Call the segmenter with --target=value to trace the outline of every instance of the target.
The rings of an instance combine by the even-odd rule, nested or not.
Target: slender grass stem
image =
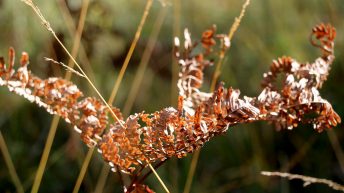
[[[175,61],[175,56],[173,52],[172,54],[172,72],[171,91],[171,106],[176,105],[177,101],[176,99],[178,98],[177,86],[176,84],[178,80],[178,64],[176,60]],[[180,20],[181,10],[181,0],[173,0],[173,37],[179,37],[180,35],[180,28],[181,30],[180,24],[181,18]]]
[[[79,20],[77,29],[75,33],[74,42],[72,50],[72,56],[75,57],[77,56],[80,46],[82,31],[83,31],[86,18],[90,1],[88,0],[84,0],[82,4],[81,12]],[[82,166],[75,184],[73,191],[73,193],[77,193],[79,190],[87,170],[94,151],[94,148],[89,148],[85,158],[83,162]],[[72,60],[70,59],[67,65],[73,68],[74,64]],[[66,79],[70,79],[72,74],[69,71],[66,75]]]
[[[50,152],[54,138],[57,128],[60,119],[59,116],[54,115],[53,118],[49,131],[46,143],[45,144],[42,156],[37,170],[36,174],[31,191],[31,193],[37,193],[39,189],[42,179],[47,162]]]
[[[280,167],[280,171],[284,172],[288,172],[293,169],[296,165],[300,164],[306,155],[307,155],[308,151],[312,150],[313,145],[316,141],[317,140],[317,136],[315,134],[307,139],[303,145],[298,148],[297,152],[288,159],[288,162],[287,162]]]
[[[77,30],[79,31],[81,30],[76,29],[76,25],[74,21],[70,11],[68,8],[65,0],[56,0],[62,16],[64,21],[65,21],[68,32],[71,37],[74,37],[74,41],[76,41],[76,37],[75,35]],[[83,45],[81,41],[79,44],[80,45],[79,52],[79,57],[78,57],[81,61],[85,70],[90,78],[93,82],[96,80],[93,69],[92,70],[90,62],[86,53],[85,47]],[[84,22],[80,22],[85,19],[81,19],[84,11],[86,13],[82,8],[78,26],[84,25]],[[81,26],[77,28],[81,29]],[[75,45],[75,44],[76,43],[72,44]]]
[[[150,11],[153,1],[154,0],[147,0],[143,15],[139,24],[133,40],[130,47],[125,59],[125,60],[120,71],[113,88],[109,99],[109,104],[112,104],[116,96],[120,85],[126,70],[131,58],[137,43],[141,35],[141,33],[147,17]]]
[[[137,96],[142,82],[144,77],[147,66],[154,48],[156,44],[159,33],[165,18],[167,12],[167,8],[166,7],[162,7],[160,12],[157,17],[155,22],[148,42],[146,48],[143,53],[142,58],[139,65],[135,75],[134,80],[131,85],[127,100],[124,106],[123,111],[124,116],[127,116],[130,112]]]
[[[9,152],[4,138],[1,131],[0,132],[0,149],[4,158],[5,162],[6,165],[9,171],[10,176],[16,188],[17,193],[24,193],[24,189],[20,180],[17,173],[12,160]]]
[[[40,19],[42,21],[42,25],[51,33],[58,43],[60,45],[70,58],[77,67],[81,74],[83,74],[85,78],[92,88],[96,93],[109,110],[113,118],[123,127],[124,127],[123,123],[122,123],[113,111],[111,107],[106,101],[94,84],[87,75],[81,67],[80,65],[61,41],[57,36],[55,32],[52,28],[50,24],[45,18],[42,14],[40,10],[32,1],[33,0],[21,0],[33,9],[36,14]]]
[[[190,169],[188,173],[187,181],[184,189],[184,193],[189,193],[191,189],[191,186],[193,178],[197,164],[197,160],[199,159],[200,150],[196,150],[192,158]],[[229,40],[231,41],[232,38],[240,25],[242,18],[244,17],[247,6],[250,4],[250,0],[246,0],[242,7],[241,11],[238,17],[236,17],[234,22],[231,27],[228,33]],[[216,83],[221,73],[221,70],[225,54],[225,52],[221,51],[219,55],[219,59],[216,65],[211,84],[210,90],[213,91],[215,90]]]
[[[40,10],[32,1],[33,0],[21,0],[25,3],[31,7],[39,18],[41,19],[42,23],[46,28],[54,37],[70,58],[77,67],[81,73],[95,91],[102,101],[106,106],[109,110],[114,119],[123,127],[124,127],[123,123],[121,122],[112,109],[110,105],[106,101],[99,91],[87,75],[83,70],[79,64],[68,50],[57,36],[55,32],[52,28],[49,22],[45,19]],[[135,43],[132,49],[129,50],[130,56],[125,63],[125,68],[122,68],[118,79],[120,81],[116,81],[113,94],[110,96],[115,96],[117,93],[118,88],[128,64],[133,51],[140,36],[142,29],[144,23],[148,14],[153,1],[154,0],[148,0],[147,3],[144,13],[138,28],[139,33],[137,33],[136,32],[134,41]],[[158,179],[161,184],[167,192],[169,192],[165,185],[158,175],[157,173],[151,165],[152,164],[148,164]],[[110,97],[110,101],[112,102],[114,98]],[[39,184],[41,180],[42,175],[39,180]],[[39,185],[35,190],[38,191],[38,190]],[[44,169],[44,167],[42,172],[43,174]],[[58,124],[58,119],[57,122]]]
[[[167,8],[163,7],[158,15],[158,16],[153,27],[152,33],[151,33],[148,44],[144,52],[136,74],[130,90],[129,97],[125,103],[123,113],[125,116],[129,114],[134,102],[136,96],[137,96],[140,83],[143,79],[144,73],[146,68],[152,52],[156,43],[157,39],[159,33],[164,20],[167,12]],[[104,183],[102,181],[107,179],[102,178],[104,179],[100,180],[99,179],[96,187],[101,187],[100,183]],[[109,102],[111,102],[115,99],[113,95],[110,95],[113,97],[110,97]],[[142,30],[142,26],[141,29],[139,26],[138,30]],[[117,79],[116,83],[121,80]],[[128,54],[132,55],[132,53],[128,53]],[[98,191],[96,192],[100,191],[102,190],[96,190]],[[125,65],[124,63],[123,66]]]
[[[241,11],[238,17],[236,17],[234,22],[231,27],[228,33],[228,37],[230,41],[231,41],[235,33],[239,27],[242,19],[244,17],[246,10],[246,9],[250,3],[250,0],[246,0],[242,7]],[[221,52],[219,56],[219,59],[216,65],[215,71],[213,75],[211,86],[211,90],[214,90],[216,85],[216,83],[221,73],[221,70],[225,54],[224,52]]]
[[[330,130],[332,131],[327,131],[328,137],[331,143],[333,149],[338,161],[342,172],[344,172],[344,154],[339,142],[338,139],[337,135],[336,135],[334,130]]]
[[[194,176],[198,161],[200,154],[200,149],[199,149],[195,151],[192,157],[192,158],[189,171],[188,170],[188,175],[185,185],[183,193],[188,193],[190,192],[193,179],[193,175]]]
[[[36,175],[31,192],[32,193],[37,193],[44,173],[45,168],[50,152],[50,151],[54,138],[57,128],[59,120],[59,116],[54,116],[50,129],[48,137],[39,166]],[[81,36],[83,30],[89,3],[89,0],[85,0],[83,3],[77,31],[75,32],[75,36],[73,44],[72,53],[72,58],[76,56],[78,52],[80,46]],[[39,14],[40,17],[44,19],[43,23],[47,23],[48,22],[44,22],[45,20],[43,16],[40,12],[38,8],[39,7],[34,6],[32,2],[31,1],[31,5],[29,4],[32,8],[36,8],[37,10],[34,9],[37,14]],[[71,79],[71,77],[72,73],[68,70],[65,76],[66,81]],[[72,69],[74,65],[73,60],[69,59],[68,66]],[[54,37],[58,39],[55,34],[53,30],[52,31],[51,27],[49,31],[53,32]],[[79,179],[81,176],[79,173],[79,178],[78,177],[77,182],[83,179]],[[49,22],[47,26],[49,26],[50,28],[50,26]],[[88,163],[85,163],[82,165],[87,164],[88,166]],[[58,40],[61,45],[62,43]]]
[[[83,0],[81,11],[77,28],[75,32],[73,45],[71,54],[74,58],[78,55],[79,47],[80,49],[81,38],[85,23],[89,5],[90,4],[90,0]],[[68,71],[66,74],[65,79],[70,80],[71,78],[72,73]],[[74,67],[74,64],[72,60],[70,58],[67,65],[72,68]]]
[[[172,72],[171,77],[172,75],[171,86],[171,95],[170,93],[171,101],[171,106],[177,106],[178,91],[177,84],[176,84],[178,80],[179,76],[179,68],[177,60],[175,58],[175,54],[173,51],[171,55],[172,59],[172,67],[171,65]],[[173,0],[173,38],[176,37],[180,37],[181,25],[181,0]],[[179,186],[179,175],[179,171],[174,168],[178,168],[178,159],[171,159],[170,162],[170,166],[168,170],[170,174],[171,184],[172,188],[171,192],[178,192]]]
[[[161,179],[160,177],[151,164],[148,164],[148,165],[156,177],[163,187],[166,192],[169,193],[170,193],[170,192],[164,183]]]
[[[78,193],[82,182],[87,170],[89,164],[92,157],[93,153],[95,149],[94,147],[90,148],[89,149],[84,160],[76,182],[73,190],[73,193]]]
[[[99,175],[99,177],[96,184],[94,193],[102,193],[104,189],[108,175],[109,175],[110,167],[108,164],[103,164],[101,171]]]
[[[296,174],[287,173],[277,172],[262,171],[261,174],[265,176],[271,177],[272,176],[276,176],[284,178],[286,178],[289,180],[291,180],[298,179],[303,181],[303,185],[304,187],[309,185],[318,183],[319,184],[324,184],[333,189],[334,190],[336,190],[344,192],[344,186],[330,180],[319,178],[315,178],[313,177]]]

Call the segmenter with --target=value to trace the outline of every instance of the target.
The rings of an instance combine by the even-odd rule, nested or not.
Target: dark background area
[[[202,148],[191,191],[200,193],[211,192],[221,193],[230,192],[277,192],[285,193],[294,192],[334,192],[330,188],[323,185],[302,186],[302,182],[261,176],[260,171],[283,171],[328,179],[344,184],[344,158],[342,149],[344,137],[343,126],[339,125],[332,130],[318,133],[308,125],[301,126],[293,130],[276,131],[272,125],[263,122],[234,126],[225,135],[214,138]],[[344,118],[344,21],[344,3],[340,0],[292,0],[286,1],[264,0],[252,0],[238,30],[231,41],[232,45],[225,58],[220,79],[228,86],[241,89],[242,95],[257,96],[261,90],[260,83],[263,73],[267,71],[272,60],[283,55],[291,56],[301,62],[312,61],[320,55],[319,51],[311,46],[308,38],[313,26],[322,22],[331,24],[337,28],[337,37],[335,41],[335,60],[328,79],[320,91],[322,97],[328,100],[340,116]],[[227,33],[235,17],[239,15],[243,1],[230,0],[198,1],[169,0],[163,24],[131,112],[152,112],[177,103],[176,83],[172,82],[174,61],[172,56],[173,34],[182,35],[183,28],[188,28],[194,40],[200,39],[202,31],[216,23],[218,33]],[[91,64],[86,71],[90,74],[104,98],[108,98],[141,18],[146,1],[138,0],[95,0],[90,3],[82,39],[82,43]],[[16,169],[26,191],[30,191],[33,180],[47,136],[52,118],[45,110],[8,91],[7,88],[0,88],[0,127]],[[68,64],[68,57],[58,45],[49,32],[47,32],[31,9],[19,0],[1,0],[0,5],[0,55],[7,57],[8,48],[13,45],[18,57],[23,50],[30,54],[30,68],[33,73],[43,78],[54,76],[64,76],[65,70],[60,66],[46,62],[43,57],[49,57]],[[86,152],[87,148],[78,138],[70,125],[60,121],[45,173],[41,185],[40,192],[71,192],[73,188]],[[161,15],[162,4],[155,0],[115,101],[114,105],[123,108],[144,51],[151,36],[154,24]],[[185,184],[192,156],[181,159],[170,159],[158,171],[164,181],[173,193],[182,192]],[[74,37],[70,35],[61,7],[61,1],[36,0],[35,2],[70,51]],[[80,192],[93,192],[103,163],[99,154],[94,155],[83,183]],[[2,156],[0,156],[0,192],[16,192]],[[112,172],[107,181],[104,192],[120,192],[121,188],[116,175]],[[66,2],[75,22],[78,23],[82,0],[71,0]],[[73,80],[83,92],[90,96],[96,96],[85,80],[74,75]],[[151,175],[147,181],[151,188],[159,192],[163,191],[155,177]],[[206,70],[206,77],[204,91],[208,90],[214,68]]]

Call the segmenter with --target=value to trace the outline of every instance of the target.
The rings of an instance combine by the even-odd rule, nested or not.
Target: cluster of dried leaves
[[[113,107],[114,113],[120,119],[110,124],[108,120],[108,109],[100,100],[88,97],[81,100],[82,92],[72,83],[60,78],[50,78],[43,80],[32,74],[27,68],[29,61],[28,54],[23,53],[20,62],[21,66],[15,72],[14,67],[14,50],[10,47],[9,54],[9,61],[6,66],[3,58],[0,59],[0,85],[8,87],[12,91],[45,108],[49,113],[59,115],[74,126],[75,130],[81,134],[81,139],[89,146],[97,146],[105,161],[109,162],[113,169],[136,175],[143,168],[149,163],[165,160],[170,157],[175,156],[181,158],[201,147],[214,136],[227,132],[228,127],[238,124],[261,120],[272,122],[280,129],[286,128],[291,129],[295,127],[300,123],[309,123],[314,125],[314,129],[319,131],[336,126],[340,122],[340,118],[334,111],[330,103],[321,97],[318,90],[327,78],[330,66],[334,58],[333,51],[335,30],[332,26],[322,24],[313,28],[312,35],[312,44],[322,50],[322,55],[312,63],[300,63],[289,57],[283,57],[273,61],[269,72],[264,74],[262,92],[256,97],[239,97],[241,91],[231,88],[225,88],[221,83],[213,93],[207,93],[199,90],[202,85],[204,68],[213,64],[208,58],[212,55],[224,52],[230,45],[229,38],[225,35],[216,34],[214,27],[204,32],[199,43],[192,42],[190,35],[186,29],[184,33],[184,46],[180,49],[180,40],[175,37],[175,53],[180,65],[180,70],[178,83],[179,93],[179,100],[177,109],[171,107],[149,114],[143,112],[134,114],[124,119],[118,109]],[[280,74],[282,82],[278,83],[277,78]],[[136,183],[144,189],[149,188]],[[200,45],[202,49],[194,49]]]

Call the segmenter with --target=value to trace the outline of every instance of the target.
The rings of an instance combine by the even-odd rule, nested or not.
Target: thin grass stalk
[[[76,31],[75,32],[73,45],[71,54],[75,59],[78,54],[80,46],[82,33],[84,28],[86,18],[88,10],[89,4],[90,4],[90,0],[83,0],[80,16]],[[67,73],[65,77],[65,79],[70,80],[71,78],[72,73],[69,71],[67,71]],[[74,66],[74,64],[72,60],[70,58],[67,65],[71,68],[75,67]]]
[[[178,96],[177,85],[175,84],[178,80],[178,64],[176,60],[175,61],[175,56],[173,52],[171,56],[172,58],[172,72],[171,91],[171,105],[173,106],[177,104],[176,98],[178,98]],[[179,37],[180,35],[180,28],[181,30],[180,23],[181,8],[181,4],[180,0],[173,0],[173,37]]]
[[[47,161],[48,160],[51,148],[60,118],[59,117],[55,115],[51,124],[51,126],[49,132],[48,137],[39,166],[36,175],[31,192],[32,193],[37,193],[43,176]],[[82,9],[77,31],[75,32],[75,36],[73,44],[72,52],[72,56],[76,56],[77,55],[81,39],[81,35],[84,27],[84,24],[88,7],[89,4],[89,0],[85,0],[83,3]],[[71,79],[71,77],[72,73],[68,70],[65,76],[66,81]],[[71,68],[73,68],[74,64],[72,60],[69,60],[68,65]]]
[[[77,29],[75,33],[74,45],[72,49],[72,56],[76,57],[77,56],[80,45],[82,32],[83,31],[87,13],[90,1],[88,0],[84,0],[82,4],[81,12]],[[79,190],[87,170],[94,151],[94,148],[89,148],[85,158],[82,164],[82,166],[75,184],[73,191],[73,193],[77,193]],[[68,62],[68,67],[69,65],[72,69],[74,65],[74,64],[71,58]],[[69,79],[71,78],[71,74],[70,72],[66,74],[66,78]]]
[[[170,192],[160,177],[151,164],[148,164],[151,170],[157,178],[160,183],[163,187],[166,192],[169,193],[170,193]]]
[[[126,70],[131,58],[137,43],[141,35],[141,33],[147,17],[149,15],[153,0],[147,0],[143,15],[142,14],[141,20],[139,24],[133,40],[130,47],[123,64],[119,74],[116,80],[109,99],[109,104],[112,104],[116,96],[120,85]]]
[[[292,169],[299,163],[300,163],[309,150],[311,150],[311,148],[315,142],[318,136],[314,135],[305,140],[305,142],[298,150],[288,161],[288,162],[281,167],[280,171],[284,172],[288,172]]]
[[[37,170],[36,174],[31,191],[31,193],[37,193],[39,189],[47,162],[50,152],[54,138],[57,128],[59,120],[60,119],[59,116],[53,116],[53,120],[52,120],[48,135],[47,140],[45,144],[42,156]]]
[[[99,177],[96,184],[94,193],[102,193],[104,189],[108,175],[109,175],[110,167],[108,164],[103,164],[101,171],[99,175]]]
[[[242,19],[244,17],[246,10],[246,9],[250,3],[250,0],[246,0],[242,7],[241,11],[239,16],[235,18],[235,20],[230,29],[228,33],[228,37],[230,41],[231,41],[235,33],[239,27]],[[216,83],[221,73],[221,70],[225,54],[224,52],[221,52],[219,56],[219,59],[216,65],[212,80],[211,85],[211,90],[214,90],[216,85]]]
[[[194,154],[193,155],[190,167],[188,174],[187,181],[184,189],[184,193],[188,193],[190,192],[193,178],[199,157],[200,153],[200,150],[196,150]],[[241,11],[238,17],[236,17],[234,22],[231,27],[228,33],[229,40],[231,41],[235,33],[240,25],[242,18],[244,17],[247,6],[250,4],[250,0],[246,0],[242,7]],[[221,71],[222,64],[224,59],[225,53],[224,51],[221,51],[219,55],[219,59],[216,65],[215,69],[211,83],[210,92],[214,91],[216,84],[218,78],[219,78]]]
[[[24,189],[22,184],[19,178],[15,168],[8,149],[4,138],[1,131],[0,132],[0,149],[4,158],[5,163],[9,171],[10,176],[13,183],[16,188],[17,193],[24,193]]]
[[[334,190],[336,190],[344,192],[344,186],[330,180],[319,178],[315,178],[313,177],[296,174],[287,173],[277,172],[262,171],[261,174],[262,175],[270,177],[273,176],[277,176],[279,177],[286,178],[289,180],[291,180],[298,179],[303,181],[303,185],[304,187],[309,185],[312,184],[324,184],[333,189]]]
[[[93,153],[95,149],[94,147],[90,148],[89,149],[84,160],[80,171],[76,182],[73,190],[73,193],[78,193],[82,182],[88,168],[88,166],[92,157]]]
[[[51,154],[49,157],[49,161],[46,166],[46,170],[47,170],[62,158],[66,153],[67,146],[65,145],[63,145],[53,152]],[[31,185],[31,183],[34,179],[35,178],[35,174],[31,174],[30,177],[26,178],[25,181],[24,180],[22,184],[23,184],[24,192],[28,192],[27,191]]]
[[[77,29],[76,30],[76,25],[70,12],[68,8],[65,0],[56,0],[62,16],[64,21],[65,21],[67,29],[68,32],[71,37],[75,36]],[[81,61],[85,70],[90,78],[93,82],[96,80],[93,69],[92,70],[90,62],[86,53],[85,47],[83,46],[82,42],[79,43],[80,47],[78,53],[79,53],[79,57],[78,57]],[[82,20],[79,20],[79,24],[80,22]]]
[[[139,183],[141,183],[154,171],[150,170],[146,172],[142,177],[136,178],[136,182]],[[161,161],[157,163],[154,167],[155,170],[164,164],[167,160],[163,160],[165,161]],[[139,172],[140,174],[143,173],[143,169],[145,168],[141,168]]]
[[[334,130],[330,130],[332,131],[328,131],[327,134],[330,141],[333,149],[337,158],[339,164],[342,172],[344,172],[344,154],[339,142],[338,139],[337,135],[336,135]]]
[[[199,158],[200,154],[200,150],[196,150],[192,157],[192,158],[189,171],[188,170],[188,175],[184,189],[183,193],[188,193],[190,192],[193,179],[197,165]]]
[[[36,14],[40,19],[42,21],[42,25],[53,35],[56,40],[75,64],[79,70],[80,72],[91,86],[97,94],[101,100],[106,106],[109,110],[113,118],[118,122],[120,126],[124,128],[124,126],[114,112],[111,107],[106,101],[99,91],[78,63],[68,50],[57,36],[55,32],[52,28],[50,24],[45,18],[38,7],[31,1],[33,0],[22,0],[24,3],[31,7]],[[148,164],[150,168],[151,168],[161,184],[167,192],[169,192],[166,187],[162,180],[160,178],[157,173],[151,165],[152,164]],[[148,0],[148,5],[150,6],[147,6],[149,12],[152,3],[151,0]],[[144,13],[145,19],[148,14],[148,11],[145,15]],[[138,27],[142,29],[142,26],[141,25]]]
[[[42,23],[42,24],[53,36],[58,43],[63,49],[77,67],[80,72],[87,81],[98,96],[108,109],[109,109],[110,113],[114,119],[115,120],[121,125],[119,126],[125,127],[113,111],[111,107],[106,101],[94,84],[87,75],[76,60],[71,54],[65,46],[57,36],[55,32],[52,28],[50,24],[45,18],[42,14],[40,10],[32,1],[33,0],[22,0],[22,2],[23,2],[32,8],[33,10],[40,19]]]
[[[124,106],[123,110],[123,114],[124,116],[128,116],[132,108],[139,91],[139,89],[143,80],[147,66],[151,57],[154,48],[156,44],[159,33],[165,18],[167,12],[167,8],[166,7],[162,7],[154,23],[154,25],[150,36],[145,50],[144,51],[133,81],[130,87],[131,88],[129,92],[128,97]]]
[[[118,76],[116,80],[110,96],[108,100],[108,104],[113,104],[114,101],[117,94],[118,90],[131,58],[136,47],[138,41],[141,35],[142,30],[148,16],[150,12],[153,1],[154,0],[147,0],[147,2],[145,6],[144,11],[137,29],[133,40],[130,46],[129,50],[123,63],[122,67]],[[98,178],[96,186],[96,192],[103,192],[103,190],[105,186],[105,182],[110,171],[110,168],[104,162],[104,165],[102,169],[101,176]],[[119,171],[118,173],[120,178],[122,179],[121,173]]]
[[[171,92],[170,97],[171,95],[171,106],[177,106],[178,90],[176,83],[178,81],[179,75],[178,63],[176,60],[173,51],[171,55],[172,59],[172,63],[171,70],[172,68]],[[181,0],[173,0],[173,37],[180,37],[181,25],[180,23],[181,19]],[[169,172],[171,177],[172,190],[170,191],[174,192],[178,192],[179,187],[178,178],[178,170],[174,169],[178,167],[178,160],[176,159],[171,159],[170,162]]]
[[[129,91],[128,98],[124,106],[123,111],[124,116],[127,116],[129,114],[132,107],[135,99],[137,96],[138,90],[141,82],[142,82],[144,74],[145,71],[149,60],[156,43],[159,33],[167,12],[167,8],[163,7],[158,15],[157,19],[154,23],[153,29],[151,34],[146,48],[144,51],[141,62],[140,63],[133,82],[130,88],[131,88],[130,93]],[[96,192],[102,192],[105,184],[106,178],[107,177],[110,170],[110,169],[105,163],[102,169],[101,174],[97,182],[96,189],[95,193]],[[108,101],[110,102],[111,97]]]

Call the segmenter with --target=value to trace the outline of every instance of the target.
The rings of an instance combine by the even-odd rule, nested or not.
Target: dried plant
[[[280,172],[276,172],[262,171],[261,174],[269,177],[276,176],[284,178],[288,178],[286,179],[291,180],[297,179],[301,180],[304,182],[303,185],[305,187],[311,184],[324,184],[335,190],[341,191],[344,192],[344,186],[335,182],[325,179],[317,178],[296,174],[284,173]]]
[[[273,122],[278,129],[292,129],[302,123],[313,124],[315,130],[320,132],[335,126],[341,121],[329,102],[321,97],[318,90],[327,78],[330,67],[334,59],[333,46],[334,48],[335,29],[330,25],[321,24],[313,28],[311,43],[322,51],[322,55],[312,63],[300,63],[289,57],[283,57],[273,61],[269,72],[264,74],[262,92],[256,97],[240,97],[240,90],[231,88],[225,88],[222,82],[212,94],[200,91],[203,81],[203,69],[214,64],[210,57],[222,53],[230,46],[228,35],[216,34],[216,28],[212,27],[204,32],[200,42],[193,42],[189,32],[185,29],[184,34],[183,49],[179,39],[175,37],[175,54],[180,66],[178,85],[179,91],[178,108],[168,107],[150,114],[143,112],[131,115],[124,119],[118,108],[111,107],[117,118],[113,123],[109,123],[108,118],[109,109],[102,101],[91,97],[81,99],[83,95],[76,85],[66,80],[59,78],[50,78],[43,80],[35,76],[28,70],[29,58],[27,53],[23,53],[20,62],[21,66],[15,71],[14,66],[14,50],[10,47],[8,64],[6,65],[3,58],[0,59],[0,86],[7,86],[10,91],[20,95],[46,109],[49,113],[58,115],[73,125],[75,130],[80,133],[82,141],[91,147],[96,146],[103,157],[110,165],[113,171],[119,170],[133,176],[131,185],[127,187],[126,192],[153,192],[148,187],[142,184],[145,175],[139,179],[142,170],[151,163],[164,161],[173,156],[181,158],[201,147],[214,136],[225,133],[229,127],[237,124],[263,120]],[[282,83],[277,82],[278,75],[282,76]],[[196,47],[202,47],[198,53]]]

